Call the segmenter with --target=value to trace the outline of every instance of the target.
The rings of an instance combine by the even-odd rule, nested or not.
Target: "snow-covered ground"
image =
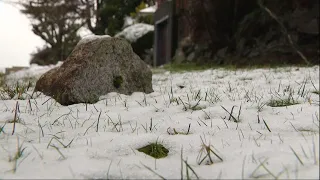
[[[233,71],[220,69],[183,73],[171,73],[167,72],[153,75],[153,84],[154,92],[150,94],[136,93],[130,96],[112,93],[102,97],[98,103],[90,105],[80,104],[68,106],[61,106],[49,97],[42,95],[34,99],[18,100],[0,100],[0,179],[14,178],[36,179],[49,178],[75,178],[90,179],[95,178],[146,179],[163,177],[169,179],[187,178],[187,168],[190,178],[211,179],[246,179],[250,178],[285,179],[319,179],[319,95],[312,92],[319,90],[319,66],[307,68],[287,68],[244,70]],[[155,142],[160,143],[169,150],[168,156],[157,160],[137,150],[142,147]],[[300,104],[284,107],[272,107],[267,105],[270,100],[288,99],[288,96]],[[38,69],[34,65],[26,74],[39,76],[39,72],[43,73],[52,67]],[[211,154],[212,164],[204,152],[210,149],[218,155]],[[181,149],[183,159],[187,161],[188,167],[181,160]],[[15,77],[22,78],[22,72],[18,72]],[[12,124],[15,114],[18,122]],[[19,109],[15,110],[17,101]],[[15,124],[14,135],[11,134]]]
[[[56,65],[43,66],[40,66],[36,64],[31,64],[29,68],[15,72],[10,74],[6,77],[7,83],[11,85],[16,83],[17,82],[24,82],[27,80],[31,80],[35,81],[40,78],[40,76],[53,68],[60,66],[63,62],[59,61]]]

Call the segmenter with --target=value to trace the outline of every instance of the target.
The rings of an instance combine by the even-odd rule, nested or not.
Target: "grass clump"
[[[275,107],[281,107],[294,105],[299,104],[299,103],[294,100],[290,98],[285,98],[287,99],[271,99],[267,104],[268,106]]]
[[[0,128],[0,134],[2,133],[6,133],[4,131],[4,126],[5,128],[6,123],[1,127]]]
[[[182,132],[181,130],[181,132],[176,130],[175,128],[171,129],[170,126],[167,130],[167,133],[170,135],[186,135],[190,134],[191,122],[188,127],[188,128],[187,132]]]
[[[200,151],[197,157],[197,161],[198,165],[201,165],[204,161],[206,165],[210,165],[214,164],[215,161],[214,161],[213,157],[218,158],[221,163],[223,160],[217,153],[215,149],[212,145],[209,144],[207,145],[204,140],[200,136],[202,144]]]
[[[138,149],[139,152],[142,152],[157,159],[163,158],[167,156],[169,151],[168,149],[167,149],[162,145],[158,143],[152,143],[148,145]]]
[[[22,95],[25,94],[29,90],[32,85],[30,81],[29,82],[28,84],[23,84],[18,82],[14,85],[12,85],[4,84],[0,90],[0,99],[4,100],[13,99],[25,100],[25,97]]]
[[[206,107],[202,107],[197,105],[193,106],[190,106],[189,109],[193,111],[197,111],[201,110],[206,109]]]
[[[24,152],[24,150],[27,148],[22,146],[24,145],[17,145],[17,150],[14,155],[15,156],[9,157],[9,162],[16,161],[23,156]]]
[[[183,110],[185,111],[189,110],[196,111],[202,110],[208,108],[204,105],[201,105],[200,102],[202,99],[201,97],[200,99],[200,92],[199,90],[197,94],[196,92],[196,95],[191,99],[194,101],[191,101],[187,93],[188,102],[184,102],[179,96],[179,99],[183,106]]]

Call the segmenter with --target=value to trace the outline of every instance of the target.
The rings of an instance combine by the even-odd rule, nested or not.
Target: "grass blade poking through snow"
[[[271,132],[271,131],[265,120],[263,118],[263,121],[265,125],[269,132]]]
[[[57,151],[64,160],[67,158],[62,154],[62,153],[59,148],[54,145],[49,145],[52,147],[56,150],[57,150]]]
[[[200,136],[202,143],[202,148],[201,148],[199,153],[197,159],[199,165],[203,163],[202,162],[208,158],[209,160],[209,162],[207,162],[207,165],[210,165],[214,163],[213,158],[212,160],[211,153],[213,153],[220,161],[224,161],[223,160],[214,150],[213,152],[213,145],[212,147],[209,143],[209,145],[206,145],[201,136]],[[203,158],[202,155],[204,152],[205,156]]]
[[[231,114],[225,107],[221,106],[230,116],[229,119],[232,117],[232,118],[234,121],[234,122],[238,123],[239,121],[239,119],[236,119],[232,114],[233,110],[235,106],[232,107]],[[240,109],[241,111],[241,106]],[[239,113],[240,115],[240,110]]]
[[[0,128],[0,135],[1,133],[5,134],[4,129],[5,125],[6,127],[6,121],[5,124],[1,127]]]
[[[13,136],[15,132],[15,128],[18,116],[17,118],[17,116],[19,105],[18,101],[17,100],[16,104],[14,117],[13,122],[13,127],[12,134]]]
[[[300,163],[301,165],[305,165],[304,164],[301,159],[298,155],[293,149],[290,145],[290,148]]]
[[[183,146],[181,149],[181,158],[180,156],[181,160],[181,169],[180,174],[181,172],[180,177],[181,175],[181,180],[183,180],[183,162],[186,166],[186,172],[187,180],[191,179],[189,174],[189,170],[191,170],[194,175],[195,175],[198,180],[199,180],[199,176],[197,174],[193,169],[187,162],[187,160],[184,160],[183,157]]]
[[[187,170],[190,169],[194,175],[195,175],[198,180],[200,179],[197,174],[193,169],[187,162],[185,159],[184,162],[186,166]],[[188,177],[187,175],[188,179],[190,179],[189,176]]]
[[[96,132],[98,132],[99,128],[99,122],[102,111],[100,111],[97,122],[96,128]]]
[[[181,179],[182,180],[183,180],[183,147],[182,145],[181,152],[181,158],[180,156],[181,160],[180,158],[181,162],[181,173],[180,171],[181,175],[180,173]]]
[[[165,178],[153,170],[149,167],[141,163],[144,167],[156,175],[163,180],[166,180],[166,178]]]

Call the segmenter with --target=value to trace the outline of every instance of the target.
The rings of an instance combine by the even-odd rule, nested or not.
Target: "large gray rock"
[[[123,94],[129,95],[135,92],[142,92],[149,93],[153,92],[152,85],[152,72],[148,67],[133,51],[130,45],[126,40],[119,38],[113,38],[105,36],[94,36],[94,38],[86,39],[80,41],[73,51],[61,66],[49,71],[40,77],[36,84],[35,91],[40,91],[47,95],[52,97],[58,102],[63,105],[68,105],[80,103],[96,103],[99,99],[100,96],[105,95],[110,92],[117,92]]]

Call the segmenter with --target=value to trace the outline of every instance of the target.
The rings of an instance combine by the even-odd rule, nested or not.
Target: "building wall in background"
[[[188,18],[190,0],[157,0],[158,7],[156,12],[154,16],[155,24],[154,59],[154,66],[158,66],[164,64],[169,63],[174,55],[176,50],[178,46],[178,42],[184,38],[190,35],[192,24]]]
[[[175,49],[174,45],[175,37],[174,37],[176,32],[174,27],[175,23],[175,2],[174,0],[170,1],[157,0],[158,6],[157,10],[154,15],[155,28],[154,45],[154,61],[153,65],[155,66],[159,66],[167,63],[170,62],[172,56],[174,52],[173,50]]]

